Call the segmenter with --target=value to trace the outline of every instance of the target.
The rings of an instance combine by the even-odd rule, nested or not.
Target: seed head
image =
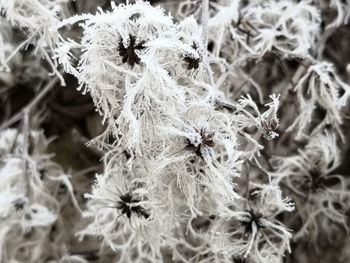
[[[127,193],[121,196],[120,197],[120,201],[118,201],[117,206],[118,209],[120,209],[122,214],[125,214],[130,220],[131,215],[134,214],[140,217],[144,217],[146,219],[150,218],[149,217],[149,215],[142,206],[134,204],[139,203],[141,200],[138,199],[133,197],[131,193]]]
[[[122,56],[122,63],[126,63],[130,65],[133,68],[135,64],[140,64],[140,59],[138,55],[137,55],[135,51],[137,50],[141,50],[145,48],[144,43],[145,45],[145,41],[142,41],[137,44],[136,43],[136,37],[131,35],[129,35],[129,46],[125,47],[122,40],[120,40],[118,50],[119,51],[119,55]]]

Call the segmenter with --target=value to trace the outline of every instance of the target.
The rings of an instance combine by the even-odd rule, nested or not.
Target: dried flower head
[[[136,44],[136,37],[132,35],[129,35],[128,45],[126,46],[125,47],[122,38],[119,43],[118,52],[119,50],[119,55],[122,56],[122,63],[126,63],[130,65],[132,69],[133,68],[135,64],[140,64],[140,58],[136,52],[145,49],[144,43],[145,45],[146,41],[140,41],[140,42]]]
[[[264,224],[260,221],[263,217],[263,216],[260,212],[256,212],[252,209],[244,211],[249,213],[247,217],[241,220],[242,225],[244,225],[246,229],[246,232],[252,232],[252,224],[255,224],[258,232],[260,228],[265,228]]]
[[[145,218],[146,220],[149,216],[149,215],[142,206],[138,205],[138,203],[142,200],[136,199],[138,198],[133,197],[131,193],[127,193],[121,196],[120,197],[120,202],[119,200],[116,207],[121,210],[121,213],[124,214],[130,219],[131,215],[134,214],[137,216],[140,216]]]
[[[198,56],[199,57],[194,57],[190,55],[185,55],[187,56],[184,56],[183,60],[188,63],[187,69],[189,70],[194,69],[198,69],[199,65],[199,63],[203,60]],[[191,47],[192,47],[195,52],[198,48],[195,42],[194,41]]]
[[[205,127],[203,127],[199,129],[194,128],[195,132],[195,133],[191,134],[190,138],[187,138],[187,145],[186,149],[193,151],[199,156],[203,158],[204,156],[203,152],[205,152],[207,148],[212,148],[216,145],[213,138],[215,134],[215,132],[211,132],[207,131]]]

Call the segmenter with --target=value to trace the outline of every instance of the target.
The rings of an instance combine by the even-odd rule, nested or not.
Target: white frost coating
[[[153,6],[145,1],[113,1],[89,14],[82,13],[93,9],[95,1],[35,0],[0,0],[1,19],[0,34],[0,66],[7,70],[14,67],[29,55],[37,59],[27,61],[40,64],[43,57],[63,83],[60,71],[72,75],[79,81],[79,91],[90,96],[104,126],[103,132],[89,143],[102,156],[103,166],[85,199],[77,194],[73,176],[68,175],[45,153],[48,143],[42,133],[28,128],[36,126],[24,117],[23,129],[0,130],[0,261],[32,263],[51,260],[55,262],[87,262],[84,258],[99,255],[101,263],[111,254],[116,262],[177,262],[200,263],[245,261],[263,263],[282,263],[287,252],[291,253],[290,240],[310,240],[315,243],[323,232],[330,237],[348,228],[346,215],[349,199],[347,176],[337,174],[342,155],[339,137],[346,141],[342,128],[350,90],[343,73],[331,63],[323,60],[324,55],[336,61],[341,52],[329,50],[329,37],[349,21],[349,1],[235,0],[202,1],[198,0],[161,1],[162,6],[172,11],[171,15],[162,8]],[[82,242],[97,237],[96,250],[76,251],[64,242],[77,233]],[[84,217],[66,232],[65,220],[73,220],[62,212],[67,204]],[[14,26],[19,29],[25,39],[22,44],[14,45],[9,41]],[[1,71],[0,81],[11,84],[12,80]],[[29,44],[34,47],[34,51],[20,52]],[[20,117],[15,118],[6,127],[20,123]],[[82,214],[77,202],[85,202]],[[333,8],[330,21],[327,12],[326,8]],[[298,229],[293,233],[289,228]]]
[[[201,245],[195,249],[194,258],[199,257],[201,253],[208,253],[208,262],[215,257],[227,259],[235,254],[252,258],[269,257],[257,247],[261,233],[257,226],[253,225],[254,233],[251,237],[249,246],[241,244],[245,240],[228,240],[221,250],[211,241],[219,230],[221,235],[231,235],[226,228],[216,230],[214,226],[208,233],[197,234],[191,224],[200,217],[218,213],[224,219],[233,214],[243,214],[249,224],[249,215],[243,206],[248,202],[236,186],[237,178],[241,175],[242,165],[246,159],[254,159],[262,148],[257,139],[246,132],[245,128],[256,127],[261,132],[254,135],[271,140],[277,138],[279,95],[272,94],[263,112],[249,95],[236,102],[225,102],[225,94],[221,89],[225,82],[225,77],[218,82],[211,67],[212,58],[202,43],[201,29],[192,16],[175,23],[170,15],[165,15],[164,11],[141,1],[131,4],[113,6],[111,11],[98,11],[96,15],[87,14],[62,21],[61,25],[79,23],[84,33],[80,42],[61,39],[56,55],[66,71],[76,76],[81,84],[82,91],[91,94],[97,110],[102,114],[106,129],[94,142],[104,149],[110,149],[104,157],[105,165],[104,173],[97,175],[91,194],[85,195],[89,200],[85,216],[92,219],[92,223],[85,229],[79,232],[81,238],[87,235],[99,235],[111,248],[119,253],[121,262],[130,262],[134,254],[129,250],[138,250],[137,258],[141,261],[162,262],[162,252],[165,247],[176,261],[191,262],[190,256],[179,250],[179,246],[190,246],[190,236],[195,237]],[[262,211],[268,216],[273,217],[284,211],[292,211],[293,206],[289,199],[282,199],[279,187],[261,186],[262,206]],[[209,28],[224,26],[233,21],[238,22],[239,1],[233,1],[229,6],[218,8],[218,21],[214,17],[209,20]],[[269,227],[280,238],[273,253],[274,257],[282,256],[288,247],[290,232],[272,218]],[[81,57],[75,57],[75,49],[81,49]],[[237,242],[240,246],[225,250]],[[246,47],[248,51],[255,52],[254,48]],[[229,207],[237,202],[243,205]],[[110,143],[110,134],[115,140]],[[225,109],[225,105],[229,105],[229,110]]]

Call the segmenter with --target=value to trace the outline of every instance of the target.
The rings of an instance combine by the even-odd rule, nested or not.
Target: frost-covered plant
[[[13,0],[14,1],[0,0],[0,11],[3,17],[1,17],[1,23],[6,19],[15,28],[19,28],[25,35],[26,39],[13,50],[9,55],[5,48],[0,50],[0,69],[5,68],[6,70],[10,70],[8,63],[17,52],[22,49],[27,49],[29,45],[33,45],[38,55],[44,57],[51,66],[51,68],[56,75],[60,77],[62,85],[64,82],[63,78],[57,69],[57,62],[51,58],[52,53],[58,42],[59,38],[59,32],[55,29],[60,19],[59,17],[63,4],[68,0],[35,0],[31,1]],[[9,43],[5,43],[3,38],[0,33],[0,43],[9,45]]]
[[[85,15],[68,20],[64,23],[86,20],[83,25],[84,33],[81,43],[63,42],[58,50],[59,58],[65,69],[77,77],[85,91],[89,91],[97,108],[108,123],[107,133],[111,132],[116,136],[122,136],[118,143],[123,143],[125,148],[134,148],[139,151],[143,148],[143,144],[152,139],[151,134],[155,128],[153,117],[158,123],[161,115],[174,113],[175,108],[174,104],[178,105],[183,101],[174,87],[175,83],[169,76],[167,71],[160,66],[160,62],[150,55],[156,52],[152,44],[157,45],[156,39],[163,36],[172,25],[170,17],[165,16],[160,8],[154,8],[142,2],[132,5],[114,7],[112,11],[105,13],[101,11],[95,16]],[[77,69],[72,67],[70,48],[83,48],[83,53]],[[169,108],[161,107],[163,101],[167,101]],[[144,119],[142,127],[138,119]],[[144,138],[141,144],[141,137]],[[65,56],[62,52],[67,52]]]
[[[82,234],[99,235],[119,254],[121,262],[149,260],[161,261],[163,250],[181,243],[177,233],[181,231],[189,231],[192,220],[204,214],[209,215],[224,211],[230,214],[227,205],[238,201],[241,197],[235,190],[235,178],[240,176],[242,162],[257,155],[262,146],[258,143],[259,135],[246,133],[245,128],[253,126],[258,128],[266,139],[277,138],[278,116],[278,95],[271,96],[272,102],[267,104],[268,109],[263,113],[249,96],[238,103],[226,101],[224,94],[213,84],[216,80],[211,68],[209,55],[203,45],[201,28],[191,16],[176,24],[161,8],[155,8],[140,0],[133,4],[113,6],[110,12],[99,11],[96,15],[83,15],[62,21],[62,25],[79,22],[84,31],[82,41],[63,40],[56,54],[66,70],[77,77],[84,91],[90,93],[99,112],[103,115],[106,126],[105,132],[96,140],[102,148],[108,150],[105,156],[105,173],[98,177],[90,198],[87,216],[93,217],[93,222]],[[281,257],[288,246],[290,234],[284,227],[268,221],[268,225],[282,238],[282,245],[274,254]],[[256,230],[246,249],[235,249],[230,256],[248,255],[257,237]],[[173,260],[180,259],[190,261],[183,251],[170,248]],[[73,53],[75,48],[81,49],[82,54],[76,68]],[[199,237],[205,245],[207,236]],[[254,251],[259,255],[259,250],[254,244]],[[109,134],[113,135],[114,141],[110,142]],[[238,150],[238,139],[243,149]],[[157,238],[150,235],[157,231]],[[227,240],[226,246],[230,246],[231,241]],[[276,204],[284,201],[277,199]]]
[[[346,105],[350,92],[350,86],[344,82],[335,74],[333,66],[331,64],[324,62],[317,63],[309,67],[307,72],[299,81],[295,88],[297,93],[300,110],[300,116],[296,118],[292,125],[288,129],[292,129],[296,126],[298,130],[296,137],[299,137],[303,132],[311,123],[315,109],[318,108],[325,111],[325,116],[312,130],[311,135],[316,134],[327,125],[332,126],[341,136],[340,124],[342,123],[341,108]]]
[[[270,140],[278,137],[277,129],[279,124],[279,120],[277,114],[279,103],[279,97],[274,94],[269,96],[273,101],[265,105],[270,108],[261,114],[256,104],[249,95],[245,98],[239,100],[238,112],[243,112],[243,117],[239,116],[239,122],[242,127],[248,127],[253,124],[262,133],[264,138]],[[254,113],[250,113],[246,108],[250,108]],[[253,115],[257,115],[256,117]]]
[[[267,1],[252,7],[247,8],[247,12],[244,14],[244,18],[250,22],[256,33],[253,38],[253,43],[254,48],[259,54],[263,55],[267,52],[271,51],[280,52],[283,56],[298,57],[309,57],[309,51],[314,45],[317,35],[319,29],[320,19],[319,11],[311,5],[311,1],[303,1],[296,3],[293,1]]]
[[[58,261],[65,252],[63,243],[66,238],[61,210],[70,200],[79,209],[72,191],[72,186],[67,175],[63,172],[62,168],[50,160],[51,156],[45,153],[48,141],[41,132],[36,131],[30,132],[29,137],[30,142],[28,156],[23,151],[23,145],[26,139],[24,135],[15,129],[8,129],[0,132],[0,175],[1,179],[0,192],[0,227],[1,231],[0,248],[0,256],[1,262],[45,262],[49,257]],[[71,196],[67,199],[62,195],[67,193]]]
[[[210,231],[209,244],[215,246],[215,250],[229,259],[230,257],[242,254],[244,258],[249,258],[256,262],[268,262],[270,258],[275,256],[281,257],[286,249],[290,251],[289,240],[292,236],[288,229],[285,228],[275,217],[279,214],[285,211],[293,211],[294,207],[288,198],[282,199],[281,191],[274,181],[270,185],[264,185],[252,184],[253,190],[247,199],[243,199],[231,205],[234,211],[228,211],[221,214]],[[269,253],[265,254],[267,250]]]
[[[288,261],[289,253],[298,253],[305,242],[330,239],[341,232],[348,233],[349,187],[343,168],[346,143],[347,105],[350,92],[346,73],[324,58],[328,56],[330,39],[337,30],[349,21],[345,1],[248,0],[122,1],[107,1],[100,7],[91,1],[40,0],[0,1],[2,19],[0,43],[4,44],[0,52],[0,61],[5,67],[18,68],[19,64],[34,71],[39,63],[43,55],[63,83],[68,78],[68,86],[73,86],[72,76],[78,81],[78,90],[92,98],[91,104],[102,119],[102,131],[90,133],[86,131],[98,125],[89,123],[78,124],[73,128],[78,142],[87,143],[103,164],[94,181],[83,183],[92,184],[84,203],[59,166],[44,153],[48,141],[29,129],[29,116],[41,100],[55,86],[56,78],[36,94],[36,98],[11,118],[12,110],[4,107],[2,129],[23,121],[21,129],[1,130],[0,143],[7,146],[0,150],[1,160],[0,175],[7,180],[0,184],[0,212],[10,229],[3,235],[1,252],[4,259],[23,262],[45,262],[51,260],[61,262],[83,262],[91,256],[100,256],[100,262],[277,262]],[[62,215],[61,206],[69,200],[79,212],[78,199],[84,206],[83,216],[69,236],[76,233],[83,245],[98,237],[98,245],[76,254],[70,247],[64,223],[73,213]],[[66,109],[55,104],[50,96],[48,107],[73,117],[79,104]],[[18,28],[27,40],[19,45],[8,40],[13,32],[12,27]],[[30,231],[31,242],[27,243],[20,234]],[[1,74],[0,79],[10,86],[9,75]],[[16,51],[34,45],[34,52]],[[61,184],[68,194],[60,199]],[[14,65],[7,63],[17,53]],[[54,258],[45,257],[50,252]]]
[[[324,9],[330,8],[336,11],[338,13],[337,14],[332,22],[327,25],[327,29],[332,29],[330,28],[338,27],[345,24],[346,26],[349,22],[350,16],[350,4],[348,0],[343,1],[337,0],[326,1],[320,0],[316,0],[318,1],[313,1],[319,4],[321,10]]]
[[[296,198],[296,207],[301,218],[302,222],[302,226],[298,233],[294,236],[296,240],[304,235],[310,235],[314,243],[321,231],[325,231],[329,234],[328,229],[323,227],[331,223],[338,224],[347,230],[346,217],[343,212],[348,209],[349,195],[347,179],[333,171],[340,165],[340,152],[338,148],[335,135],[327,132],[324,134],[318,134],[310,140],[303,150],[300,150],[298,155],[287,157],[278,157],[273,160],[273,164],[276,169],[274,176],[287,184],[289,189],[299,198]]]
[[[213,53],[218,57],[221,51],[226,55],[224,57],[234,64],[245,63],[247,59],[255,57],[262,58],[266,53],[271,52],[279,54],[284,58],[289,57],[297,57],[310,58],[309,50],[313,47],[320,29],[320,13],[315,7],[311,5],[311,1],[302,1],[298,3],[288,0],[284,1],[250,1],[240,9],[241,4],[240,1],[219,1],[219,4],[212,4],[213,8],[213,15],[209,22],[210,33],[209,37],[214,43]]]
[[[161,260],[160,247],[167,235],[166,228],[162,227],[165,223],[159,220],[154,214],[157,213],[155,204],[150,201],[150,193],[142,177],[135,177],[134,172],[143,176],[143,167],[137,168],[134,171],[126,166],[121,165],[108,171],[110,173],[101,175],[96,178],[96,183],[91,193],[85,196],[90,199],[89,208],[85,215],[94,218],[94,221],[84,230],[79,233],[82,237],[93,234],[103,237],[103,241],[107,243],[114,251],[118,251],[118,262],[132,262],[137,259],[140,262],[153,262]]]

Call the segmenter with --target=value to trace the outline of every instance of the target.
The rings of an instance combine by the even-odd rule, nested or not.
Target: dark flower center
[[[122,211],[120,212],[125,215],[129,218],[130,218],[132,214],[134,214],[140,217],[149,218],[149,215],[143,207],[139,205],[135,205],[135,203],[139,203],[141,200],[138,199],[133,197],[131,194],[132,193],[127,193],[121,196],[120,197],[120,201],[118,201],[117,206],[118,209]]]
[[[135,51],[137,50],[141,50],[145,48],[144,43],[145,45],[145,41],[142,41],[137,44],[136,43],[136,37],[131,35],[129,35],[129,46],[125,47],[122,40],[120,40],[118,49],[119,53],[119,54],[122,58],[122,63],[126,63],[130,65],[132,67],[136,64],[140,64],[140,59],[138,55],[137,55]]]
[[[195,58],[191,56],[187,55],[183,58],[184,61],[188,63],[187,69],[189,70],[194,69],[198,69],[199,65],[200,61],[201,63],[201,58]],[[197,50],[197,46],[193,41],[192,48],[195,50]]]
[[[261,222],[261,218],[262,220],[263,216],[260,212],[256,213],[251,209],[252,210],[246,212],[249,212],[249,217],[250,215],[249,221],[241,221],[241,224],[245,227],[245,231],[251,233],[252,231],[252,225],[254,222],[257,227],[257,231],[261,230],[260,229],[265,227]]]
[[[197,144],[196,144],[192,141],[189,139],[187,139],[187,146],[186,148],[193,151],[199,156],[203,158],[201,151],[202,148],[205,147],[209,147],[211,148],[215,146],[215,142],[214,142],[213,138],[215,134],[214,132],[207,132],[204,127],[199,130],[196,129],[196,131],[200,136],[201,141]]]
[[[309,171],[309,177],[307,177],[306,182],[310,191],[313,192],[317,191],[317,189],[323,188],[325,183],[325,180],[318,168],[314,168]]]
[[[20,199],[16,199],[13,203],[14,207],[15,207],[16,211],[22,210],[23,209],[25,205],[25,201],[23,199],[19,198]]]

